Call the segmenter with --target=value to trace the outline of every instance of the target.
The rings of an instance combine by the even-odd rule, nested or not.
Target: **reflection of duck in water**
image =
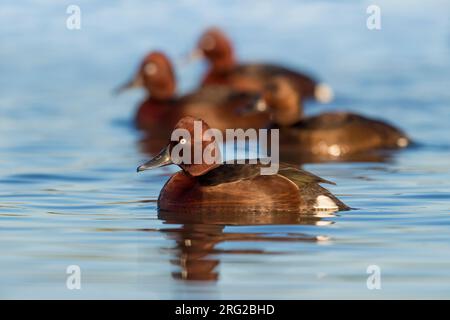
[[[349,210],[347,206],[319,184],[330,182],[310,173],[285,164],[280,164],[278,173],[270,175],[261,175],[262,164],[221,164],[219,147],[216,141],[207,138],[203,135],[200,141],[189,141],[183,138],[177,141],[173,141],[157,156],[145,164],[139,167],[138,171],[161,167],[166,165],[173,164],[172,153],[174,149],[191,151],[186,162],[184,158],[176,160],[183,170],[173,175],[162,189],[158,201],[159,209],[175,212],[196,213],[206,211],[239,212],[243,214],[269,212],[288,212],[294,214],[302,212],[311,212],[319,210]],[[183,117],[174,128],[184,130],[194,137],[194,123],[198,120],[202,128],[202,132],[207,132],[209,126],[203,121],[190,117]],[[196,143],[200,143],[202,156],[207,151],[216,158],[215,162],[207,163],[203,156],[197,164],[194,160]]]
[[[183,214],[160,211],[158,216],[168,224],[182,224],[181,227],[161,229],[168,237],[176,242],[175,253],[175,258],[170,261],[181,269],[171,274],[176,279],[199,281],[218,281],[219,275],[217,270],[221,255],[228,254],[246,255],[251,254],[274,254],[278,252],[269,252],[265,250],[244,248],[240,249],[218,249],[217,245],[223,242],[237,241],[241,243],[249,243],[262,241],[279,242],[315,242],[328,240],[327,236],[314,236],[300,233],[296,234],[291,233],[275,236],[273,230],[266,234],[262,232],[250,233],[226,232],[226,226],[297,225],[329,225],[333,221],[322,220],[320,216],[308,215],[296,215],[288,213],[246,214],[214,213]]]

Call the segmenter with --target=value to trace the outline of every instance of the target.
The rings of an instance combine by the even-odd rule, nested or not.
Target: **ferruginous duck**
[[[154,158],[137,168],[137,172],[177,163],[182,170],[174,174],[163,187],[158,198],[158,206],[159,210],[181,213],[196,213],[211,212],[274,213],[278,212],[291,213],[305,213],[319,211],[328,211],[349,210],[347,206],[326,189],[318,184],[323,183],[332,183],[308,172],[286,164],[279,164],[279,169],[276,174],[268,175],[261,175],[262,164],[235,164],[221,163],[219,146],[215,139],[203,134],[200,141],[184,137],[171,142]],[[207,132],[209,127],[204,121],[191,117],[184,117],[176,125],[174,130],[181,129],[194,137],[194,127],[201,125],[202,132]],[[201,148],[202,154],[206,152],[214,158],[214,162],[206,161],[204,157],[199,161],[194,162],[195,147]],[[183,157],[177,155],[182,149]]]
[[[202,85],[217,84],[225,84],[241,90],[250,91],[260,91],[271,77],[282,75],[288,77],[294,83],[297,90],[302,94],[302,98],[312,98],[323,103],[327,103],[333,99],[333,90],[327,85],[319,82],[312,77],[298,71],[280,65],[260,63],[240,63],[236,62],[233,46],[231,41],[223,31],[218,28],[209,28],[201,36],[196,48],[190,57],[204,57],[209,63],[209,68],[202,82]]]
[[[154,51],[146,56],[133,80],[119,89],[119,91],[134,87],[144,87],[149,94],[148,98],[140,105],[135,120],[137,127],[141,129],[162,132],[167,135],[166,129],[170,132],[177,120],[186,115],[201,117],[213,127],[223,131],[228,128],[264,128],[270,119],[267,113],[247,115],[238,114],[239,109],[253,102],[256,98],[254,94],[244,92],[240,92],[225,86],[208,86],[183,96],[176,96],[176,81],[174,69],[168,57],[162,52]]]
[[[271,128],[280,128],[280,141],[291,143],[290,148],[296,148],[304,154],[309,154],[326,157],[337,158],[378,149],[395,149],[407,147],[412,141],[399,129],[383,121],[369,118],[358,114],[346,112],[328,112],[310,117],[304,117],[301,100],[295,86],[287,77],[275,77],[269,83],[263,92],[261,100],[255,104],[254,111],[259,110],[261,104],[268,108],[272,118]]]

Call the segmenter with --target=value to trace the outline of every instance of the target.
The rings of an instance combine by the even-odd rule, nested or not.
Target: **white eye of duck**
[[[151,76],[157,73],[157,66],[153,63],[147,63],[144,68],[144,72],[149,76]]]
[[[216,42],[214,38],[211,36],[207,35],[203,38],[202,42],[202,46],[203,50],[212,50],[216,46]]]
[[[178,142],[183,145],[186,144],[187,140],[184,138],[183,138]]]

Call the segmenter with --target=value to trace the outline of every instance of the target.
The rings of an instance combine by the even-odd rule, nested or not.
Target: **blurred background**
[[[450,123],[450,26],[448,1],[274,1],[25,1],[2,1],[0,13],[0,207],[0,298],[281,298],[450,298]],[[239,60],[276,62],[310,72],[333,87],[336,98],[330,105],[307,104],[305,111],[309,114],[338,109],[350,110],[393,122],[418,142],[418,146],[393,154],[386,162],[309,164],[306,169],[338,183],[330,189],[356,210],[334,216],[302,220],[289,217],[263,223],[237,217],[224,224],[223,217],[206,221],[179,221],[172,217],[157,217],[156,202],[159,191],[175,167],[137,175],[135,167],[149,157],[140,146],[141,133],[134,129],[132,121],[136,107],[145,95],[141,90],[114,97],[112,90],[132,76],[144,55],[154,49],[163,50],[177,63],[191,50],[204,29],[212,25],[222,27],[233,39]],[[206,65],[199,62],[188,66],[176,65],[180,94],[197,86]],[[82,290],[67,290],[65,269],[70,265],[80,265]],[[378,264],[382,273],[382,290],[368,290],[366,267]],[[381,7],[381,30],[368,30],[366,8],[372,4]],[[81,30],[69,30],[66,25],[68,5],[78,5],[81,10]],[[187,247],[186,240],[192,240],[195,245]]]

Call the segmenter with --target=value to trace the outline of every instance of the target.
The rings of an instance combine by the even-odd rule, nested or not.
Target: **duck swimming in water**
[[[231,40],[227,37],[223,31],[217,28],[209,28],[203,34],[198,42],[197,47],[191,56],[196,57],[204,57],[208,61],[210,66],[202,82],[202,85],[217,84],[225,84],[241,90],[250,91],[261,91],[269,79],[275,76],[286,76],[293,82],[297,90],[301,92],[302,98],[313,98],[322,103],[326,103],[332,100],[333,96],[332,90],[327,84],[320,83],[312,77],[303,73],[275,64],[253,63],[242,64],[236,62],[233,48]]]
[[[280,164],[278,173],[271,175],[261,175],[261,164],[225,164],[218,161],[209,164],[203,159],[200,163],[194,164],[193,157],[194,153],[194,144],[200,143],[203,151],[208,149],[219,161],[220,152],[217,142],[203,136],[201,141],[189,141],[184,138],[171,142],[153,159],[138,167],[138,171],[156,168],[176,163],[180,166],[182,170],[174,174],[163,187],[158,198],[158,209],[177,213],[224,212],[242,213],[261,212],[305,213],[323,210],[329,211],[348,210],[349,208],[326,189],[318,184],[323,183],[332,183],[308,172],[286,164]],[[174,129],[185,129],[193,138],[195,121],[200,121],[204,133],[210,128],[204,121],[191,117],[184,117],[176,125]],[[182,145],[191,150],[188,161],[178,159],[174,159],[172,151]]]
[[[358,114],[346,112],[328,112],[310,117],[304,117],[300,98],[294,84],[287,77],[275,77],[268,84],[263,92],[262,97],[253,107],[253,111],[270,109],[272,120],[271,128],[278,128],[280,132],[280,139],[285,143],[291,143],[290,147],[300,150],[305,154],[337,158],[378,149],[393,149],[404,148],[412,142],[402,131],[383,121],[369,118]]]
[[[139,129],[150,130],[154,133],[167,135],[179,119],[186,115],[201,117],[213,127],[223,131],[228,128],[260,128],[266,126],[269,120],[268,113],[243,116],[235,111],[255,100],[255,95],[238,91],[228,87],[216,85],[207,86],[189,94],[182,96],[176,96],[176,81],[174,69],[168,57],[162,52],[154,51],[146,56],[133,80],[119,89],[119,91],[129,88],[138,87],[143,87],[149,92],[149,97],[140,105],[135,118],[135,123]]]

